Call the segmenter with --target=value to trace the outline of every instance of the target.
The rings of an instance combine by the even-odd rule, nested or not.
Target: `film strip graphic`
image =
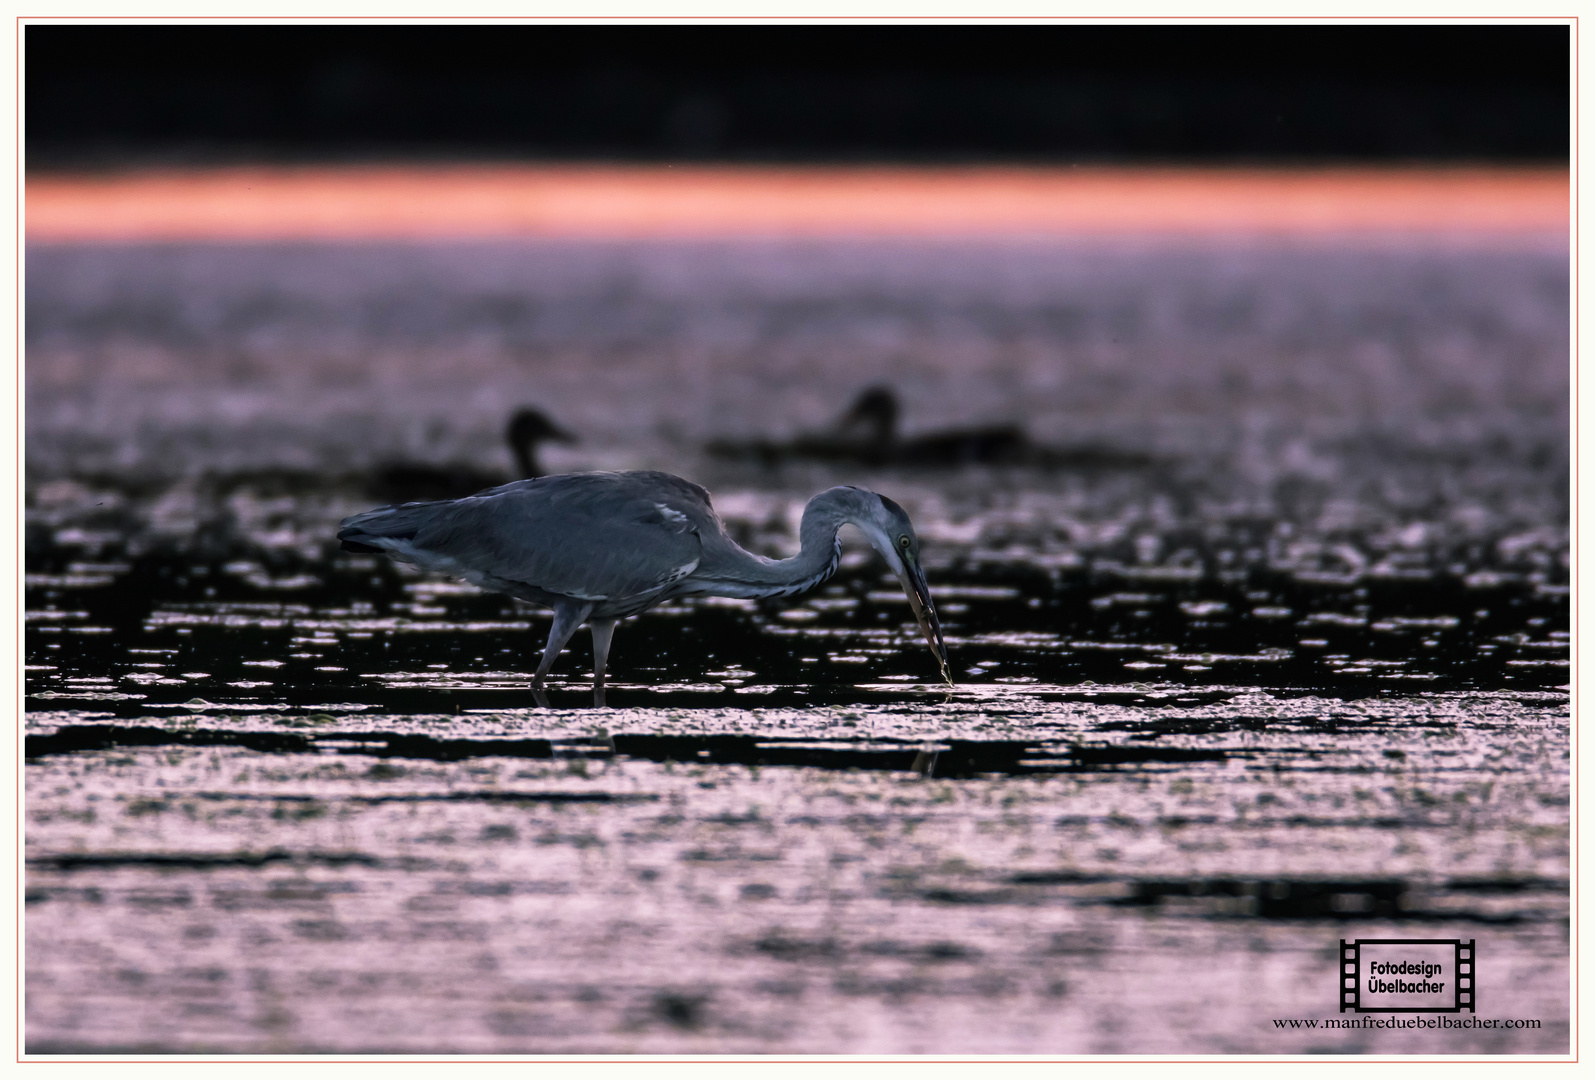
[[[1475,939],[1341,939],[1339,955],[1339,1008],[1341,1012],[1476,1012],[1475,977],[1476,953]]]

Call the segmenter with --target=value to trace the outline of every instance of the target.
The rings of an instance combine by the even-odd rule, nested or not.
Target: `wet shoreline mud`
[[[28,249],[26,617],[26,1040],[29,1053],[1501,1054],[1568,1051],[1569,811],[1568,283],[1566,248],[1094,239],[1087,241],[32,246]],[[958,685],[945,689],[893,578],[850,540],[836,578],[798,598],[672,602],[618,627],[606,709],[591,709],[590,645],[581,633],[554,669],[547,710],[527,690],[548,613],[368,556],[336,551],[337,520],[372,506],[368,478],[387,461],[510,467],[497,432],[520,404],[538,404],[584,441],[548,450],[552,469],[661,467],[706,484],[738,542],[767,556],[791,555],[803,501],[835,482],[879,489],[907,508],[920,534]],[[718,462],[702,452],[712,438],[783,438],[830,423],[863,384],[895,385],[909,432],[1013,420],[1070,465],[924,469]],[[1539,1021],[1534,1029],[1332,1029],[1341,938],[1476,939],[1480,1017]]]

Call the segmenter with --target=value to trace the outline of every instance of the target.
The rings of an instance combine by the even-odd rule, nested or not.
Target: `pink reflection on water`
[[[267,167],[161,170],[105,176],[44,175],[27,180],[27,233],[29,240],[59,242],[163,240],[373,239],[559,236],[929,235],[1106,232],[1190,233],[1461,232],[1567,231],[1569,220],[1569,173],[1557,168],[1262,169],[1126,168],[666,167],[460,165]]]

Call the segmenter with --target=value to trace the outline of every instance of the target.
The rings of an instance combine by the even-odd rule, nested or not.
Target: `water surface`
[[[28,252],[27,1037],[31,1052],[1548,1053],[1568,1048],[1567,252],[1531,245],[1097,241],[34,247]],[[548,710],[526,690],[548,615],[378,558],[335,551],[336,521],[369,506],[368,470],[395,459],[510,467],[495,433],[513,406],[540,404],[585,439],[546,455],[553,468],[664,467],[707,484],[738,540],[767,555],[792,554],[803,501],[830,483],[861,483],[903,503],[921,535],[958,686],[943,688],[894,579],[852,540],[836,578],[802,598],[674,602],[619,627],[607,710],[590,709],[590,644],[582,632],[556,667]],[[708,438],[781,437],[826,423],[870,382],[895,384],[911,431],[1006,419],[1075,455],[1076,467],[897,470],[718,463],[700,452]],[[1357,1032],[1275,1026],[1274,1020],[1335,1017],[1335,955],[1341,937],[1477,939],[1481,1016],[1540,1020],[1539,1029]]]

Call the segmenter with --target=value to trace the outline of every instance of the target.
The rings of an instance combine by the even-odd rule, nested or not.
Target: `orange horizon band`
[[[1552,167],[1141,168],[616,166],[497,165],[172,168],[104,175],[37,174],[25,181],[26,238],[38,242],[337,240],[550,237],[682,237],[1124,233],[1529,232],[1569,230],[1570,172]]]

